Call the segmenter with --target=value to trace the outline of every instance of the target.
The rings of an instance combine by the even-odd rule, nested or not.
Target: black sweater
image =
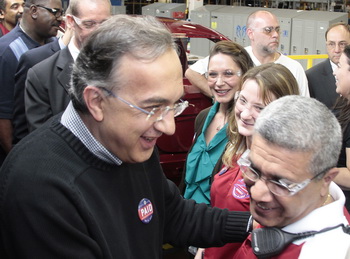
[[[1,237],[0,258],[147,258],[151,259],[162,258],[162,244],[168,242],[174,245],[194,245],[203,247],[217,245],[221,245],[226,242],[238,242],[244,240],[249,213],[238,213],[209,208],[202,204],[196,205],[194,201],[183,199],[174,184],[166,179],[160,167],[158,155],[155,151],[151,158],[144,163],[132,164],[124,163],[119,166],[106,163],[95,156],[67,129],[59,123],[60,117],[56,116],[44,126],[35,131],[20,142],[11,152],[0,171],[0,225]],[[146,199],[151,205],[143,207],[140,200]]]

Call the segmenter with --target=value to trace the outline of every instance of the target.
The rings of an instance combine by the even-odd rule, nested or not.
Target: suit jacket
[[[53,116],[63,111],[67,106],[70,100],[68,92],[71,72],[74,61],[71,55],[68,47],[66,47],[45,60],[34,66],[33,68],[29,69],[26,83],[25,94],[25,109],[28,125],[29,132],[33,131]]]
[[[318,100],[323,103],[329,108],[333,108],[336,100],[339,96],[336,92],[335,78],[333,74],[332,68],[329,59],[324,61],[307,70],[306,73],[309,85],[310,96]]]
[[[52,42],[37,48],[28,51],[23,54],[20,59],[15,76],[14,101],[13,121],[12,119],[13,126],[13,143],[15,144],[25,136],[28,134],[27,119],[26,121],[24,102],[24,93],[25,83],[27,76],[28,70],[36,64],[49,57],[61,49],[57,39]]]

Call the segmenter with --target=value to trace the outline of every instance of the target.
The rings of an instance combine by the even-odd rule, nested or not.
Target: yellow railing
[[[307,61],[307,69],[311,68],[313,65],[313,60],[316,59],[327,59],[328,57],[328,55],[326,54],[321,54],[317,55],[289,55],[287,56],[293,59],[299,60],[300,59],[306,59]]]

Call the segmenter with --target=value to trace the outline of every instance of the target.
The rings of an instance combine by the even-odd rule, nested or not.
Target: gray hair
[[[341,128],[336,118],[327,107],[315,99],[296,95],[291,95],[280,98],[274,101],[265,108],[259,116],[255,124],[255,132],[272,144],[294,151],[311,152],[312,156],[309,165],[309,172],[315,175],[322,172],[326,173],[331,168],[336,167],[342,144],[342,137]],[[323,174],[318,178],[323,178]]]
[[[0,10],[1,10],[5,11],[6,5],[7,1],[6,3],[6,0],[0,0]]]
[[[90,85],[98,87],[103,87],[112,90],[115,88],[120,89],[126,82],[120,82],[120,76],[117,71],[122,57],[126,55],[145,61],[152,61],[164,54],[170,49],[176,49],[176,47],[171,34],[162,23],[152,16],[143,16],[135,17],[124,15],[115,15],[110,18],[91,34],[85,43],[73,67],[70,92],[72,101],[75,108],[82,112],[88,113],[83,97],[83,92],[86,86]]]

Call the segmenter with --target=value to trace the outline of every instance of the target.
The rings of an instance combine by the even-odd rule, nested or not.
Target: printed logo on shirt
[[[245,184],[243,179],[239,179],[234,185],[232,193],[233,197],[237,199],[241,199],[248,198],[250,197]]]
[[[143,223],[147,224],[151,221],[153,214],[153,208],[152,204],[150,200],[146,198],[143,198],[140,202],[138,206],[138,214],[140,219]]]

